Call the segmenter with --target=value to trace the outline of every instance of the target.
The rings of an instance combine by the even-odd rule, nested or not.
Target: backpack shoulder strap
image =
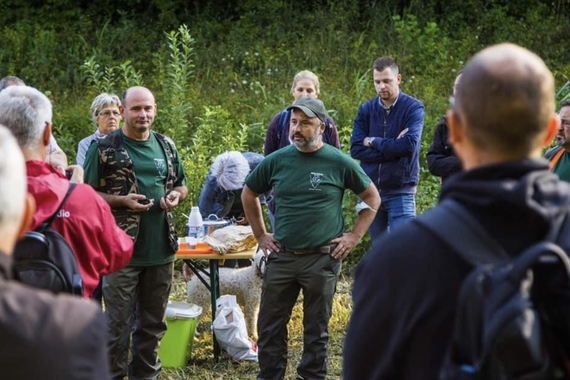
[[[559,222],[554,224],[552,229],[549,233],[546,239],[555,243],[561,247],[565,251],[570,255],[570,214],[564,214],[559,217]]]
[[[553,157],[549,157],[549,170],[552,171],[554,167],[561,157],[564,154],[565,150],[564,148],[560,148],[556,153],[551,156]]]
[[[277,140],[280,141],[281,137],[281,136],[287,125],[290,119],[290,111],[286,110],[283,110],[280,114],[279,116],[277,128]]]
[[[57,209],[54,213],[47,221],[42,224],[44,227],[42,228],[46,228],[50,226],[63,206],[74,189],[76,185],[77,184],[69,182],[69,186],[68,189],[63,199]]]
[[[327,117],[325,120],[325,125],[324,136],[323,134],[324,139],[327,143],[331,143],[332,129],[331,122],[330,124],[330,119]]]
[[[438,204],[435,208],[425,213],[416,220],[425,227],[452,247],[455,252],[472,265],[477,266],[486,263],[492,263],[504,260],[510,257],[501,246],[494,240],[474,217],[459,203],[452,199],[446,199]]]

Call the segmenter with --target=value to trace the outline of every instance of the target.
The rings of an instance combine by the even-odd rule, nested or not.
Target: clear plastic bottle
[[[197,242],[202,240],[203,236],[203,220],[198,206],[192,206],[190,214],[188,220],[188,237],[187,241],[189,248],[193,249],[196,248]]]

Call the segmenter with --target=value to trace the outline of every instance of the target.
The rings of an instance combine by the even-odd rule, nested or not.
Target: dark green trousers
[[[105,304],[105,313],[108,317],[109,322],[110,340],[109,351],[111,372],[114,379],[122,379],[128,374],[129,380],[153,380],[158,378],[161,370],[161,364],[158,357],[158,350],[159,342],[166,331],[165,313],[172,283],[173,273],[173,262],[169,264],[145,267],[128,266],[116,272],[104,277],[102,290]],[[128,363],[129,346],[131,350],[131,362]]]
[[[303,319],[304,337],[303,354],[297,368],[298,375],[304,379],[325,379],[327,369],[328,323],[332,313],[332,304],[341,267],[341,261],[332,258],[329,254],[315,254],[299,255],[284,251],[269,254],[263,282],[260,309],[258,320],[258,354],[260,370],[258,380],[279,380],[284,378],[287,364],[288,323],[291,317],[292,310],[302,289],[303,295]]]

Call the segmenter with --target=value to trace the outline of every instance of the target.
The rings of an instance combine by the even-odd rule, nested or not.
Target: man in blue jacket
[[[351,139],[351,156],[360,161],[361,166],[378,188],[382,200],[380,208],[373,222],[369,228],[371,239],[375,239],[384,231],[415,217],[416,213],[415,204],[416,187],[419,179],[419,155],[424,116],[424,106],[420,101],[400,91],[401,74],[395,60],[390,57],[380,57],[373,63],[373,80],[378,97],[361,105],[354,123]]]
[[[552,141],[561,122],[555,114],[554,78],[542,59],[530,51],[511,44],[498,44],[485,49],[478,53],[466,64],[454,102],[447,114],[450,140],[465,170],[455,174],[442,188],[439,202],[451,199],[462,205],[501,248],[512,257],[518,256],[525,248],[544,239],[550,231],[557,229],[570,213],[570,186],[548,170],[547,161],[541,158],[542,150]],[[422,225],[422,215],[378,239],[356,269],[352,293],[354,304],[344,343],[343,354],[343,380],[436,380],[446,357],[453,336],[458,297],[462,282],[474,268],[444,241]],[[537,378],[534,372],[525,378]]]

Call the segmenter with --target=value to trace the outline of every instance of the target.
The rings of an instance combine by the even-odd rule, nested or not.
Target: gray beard
[[[303,137],[303,141],[297,141],[293,140],[291,136],[289,136],[289,140],[291,144],[295,145],[298,150],[301,151],[313,151],[317,148],[319,143],[320,143],[320,136],[319,134],[315,134],[312,138],[308,140],[304,138]]]

